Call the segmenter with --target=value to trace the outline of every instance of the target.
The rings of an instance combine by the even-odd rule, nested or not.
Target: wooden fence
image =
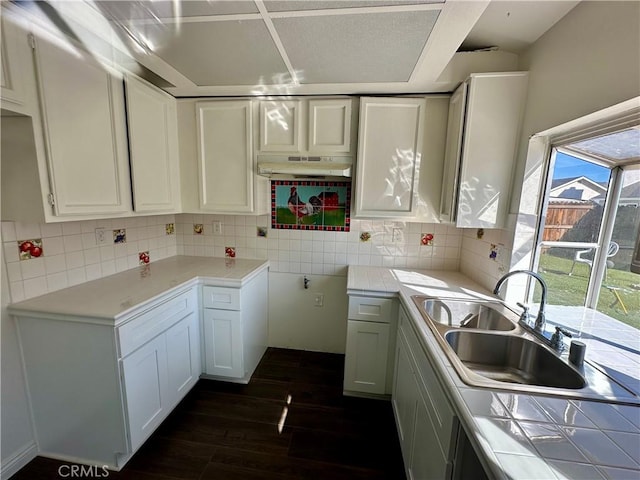
[[[543,241],[557,241],[561,239],[565,232],[569,230],[589,211],[593,208],[593,204],[568,204],[548,205],[544,231],[543,232]]]

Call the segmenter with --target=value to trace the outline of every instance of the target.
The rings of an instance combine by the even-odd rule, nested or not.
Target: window
[[[535,269],[545,280],[549,288],[547,303],[551,305],[584,306],[595,309],[622,322],[640,329],[640,274],[632,272],[630,268],[640,226],[640,126],[608,134],[552,147],[544,196],[541,206],[533,264]],[[534,300],[539,301],[539,292],[535,292]]]

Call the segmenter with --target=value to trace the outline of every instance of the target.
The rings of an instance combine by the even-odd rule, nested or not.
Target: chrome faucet
[[[509,272],[500,278],[496,284],[493,293],[498,296],[502,284],[510,277],[515,274],[521,273],[529,275],[538,280],[542,289],[541,299],[538,314],[535,320],[534,330],[541,332],[544,332],[545,322],[545,313],[544,311],[546,303],[547,291],[547,286],[541,275],[529,270],[515,270]],[[526,309],[523,316],[526,320]]]

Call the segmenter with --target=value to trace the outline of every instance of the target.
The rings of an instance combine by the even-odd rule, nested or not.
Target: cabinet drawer
[[[367,321],[371,322],[390,323],[394,319],[397,314],[397,307],[394,299],[350,296],[349,303],[348,318],[350,319]]]
[[[236,288],[207,286],[202,286],[202,299],[204,308],[209,308],[229,310],[240,310],[240,289]]]
[[[117,329],[117,334],[120,346],[120,356],[124,357],[166,330],[178,321],[185,317],[190,313],[197,311],[197,301],[194,288],[188,291],[183,292],[165,300],[151,308]]]

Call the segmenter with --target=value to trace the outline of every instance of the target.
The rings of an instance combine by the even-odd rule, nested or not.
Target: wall
[[[340,353],[345,349],[347,309],[346,284],[347,265],[365,265],[445,270],[458,270],[462,243],[462,230],[438,224],[400,222],[377,220],[351,220],[351,232],[329,232],[270,229],[269,216],[225,216],[184,214],[176,216],[177,254],[207,256],[225,256],[225,247],[235,247],[237,258],[253,258],[270,259],[269,326],[269,345],[274,346]],[[433,245],[421,245],[422,233],[432,233]],[[324,294],[324,307],[314,307],[314,297],[318,293]],[[222,222],[222,233],[213,234],[213,222]],[[310,277],[311,285],[307,291],[303,286],[303,275]],[[266,228],[267,237],[257,237],[257,227]],[[202,224],[203,234],[194,234],[194,224]],[[370,241],[362,242],[360,236],[364,231],[370,233]]]
[[[528,94],[514,177],[510,211],[515,214],[520,210],[522,185],[529,185],[522,199],[529,206],[527,215],[520,215],[518,222],[526,221],[515,239],[515,215],[511,218],[511,226],[501,233],[491,234],[494,240],[504,243],[510,268],[526,266],[531,236],[535,230],[535,212],[542,165],[532,165],[525,168],[530,136],[539,132],[640,95],[640,2],[603,2],[592,1],[580,3],[521,55],[519,69],[529,71]],[[481,252],[486,251],[486,246],[471,233],[464,233],[460,270],[487,288],[494,288],[497,264],[487,264]],[[482,276],[478,262],[481,258],[488,274]]]

